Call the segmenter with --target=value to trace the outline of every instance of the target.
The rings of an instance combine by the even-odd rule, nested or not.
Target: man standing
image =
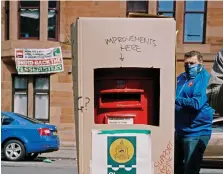
[[[175,102],[175,174],[199,174],[200,168],[200,164],[202,160],[204,152],[209,141],[212,131],[212,123],[214,110],[210,107],[208,103],[208,99],[206,94],[206,90],[210,75],[202,65],[203,57],[200,52],[196,51],[191,51],[185,54],[184,64],[185,68],[185,72],[181,74],[177,77],[176,99]]]
[[[216,112],[220,114],[221,115],[223,115],[223,49],[221,49],[217,54],[215,60],[211,73],[211,77],[208,85],[207,92],[208,97],[210,105],[216,110]]]

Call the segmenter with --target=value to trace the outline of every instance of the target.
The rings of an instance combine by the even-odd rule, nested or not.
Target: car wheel
[[[29,153],[26,157],[27,160],[32,160],[36,158],[38,158],[36,157],[40,154],[38,153]]]
[[[25,149],[24,144],[17,140],[11,140],[5,143],[3,152],[6,159],[12,161],[16,161],[23,160],[25,155]]]

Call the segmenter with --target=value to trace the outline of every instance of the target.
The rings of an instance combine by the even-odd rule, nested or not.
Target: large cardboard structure
[[[174,153],[174,112],[175,90],[175,47],[176,35],[175,20],[171,18],[78,18],[76,22],[71,25],[72,56],[75,110],[76,136],[78,164],[79,174],[90,174],[91,170],[92,150],[92,130],[138,129],[151,130],[151,139],[152,157],[151,162],[154,168],[154,174],[165,173],[173,173]]]

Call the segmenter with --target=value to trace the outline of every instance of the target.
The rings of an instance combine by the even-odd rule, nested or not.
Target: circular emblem
[[[110,155],[113,160],[118,163],[125,163],[131,160],[134,154],[134,147],[130,141],[126,139],[122,138],[120,138],[116,140],[111,144],[109,151],[110,151]]]

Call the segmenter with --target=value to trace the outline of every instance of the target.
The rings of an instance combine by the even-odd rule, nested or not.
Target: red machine
[[[154,106],[155,98],[154,94],[157,94],[154,89],[156,80],[154,80],[156,74],[152,70],[154,69],[140,68],[109,68],[105,69],[96,69],[95,72],[95,122],[97,124],[145,124],[154,125],[157,120],[153,117],[157,114],[154,113]]]

